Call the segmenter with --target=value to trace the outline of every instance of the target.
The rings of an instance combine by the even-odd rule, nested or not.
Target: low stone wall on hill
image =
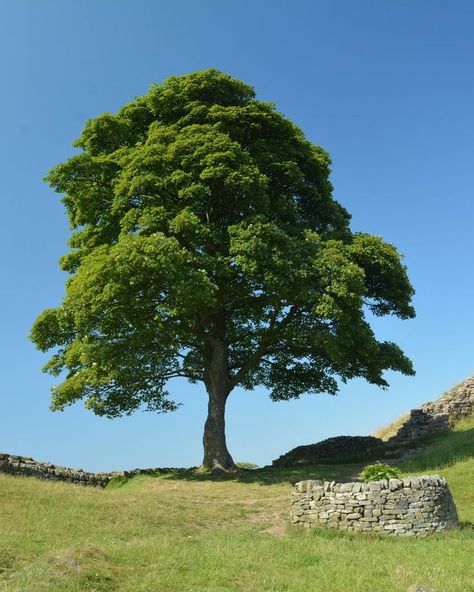
[[[360,459],[367,460],[378,458],[389,458],[403,455],[404,450],[414,444],[421,438],[451,429],[456,422],[474,413],[474,375],[458,385],[434,402],[429,402],[416,409],[411,410],[408,418],[398,430],[396,434],[385,441],[371,436],[341,436],[329,438],[318,443],[299,446],[282,455],[272,462],[273,466],[284,467],[310,464],[347,462]]]
[[[405,445],[431,434],[448,430],[452,427],[455,422],[471,415],[474,411],[474,375],[458,385],[434,402],[429,402],[416,409],[411,410],[409,417],[393,436],[388,441],[389,445]]]
[[[385,443],[381,440],[372,436],[338,436],[327,439],[315,444],[299,446],[291,450],[272,462],[272,465],[278,467],[285,467],[309,464],[340,462],[347,462],[362,459],[367,460],[382,452]]]
[[[105,487],[114,474],[108,473],[92,473],[81,470],[59,466],[49,463],[38,462],[32,458],[0,453],[0,472],[15,475],[28,476],[57,481],[64,481],[82,485]]]
[[[150,474],[185,472],[190,469],[172,468],[159,468],[137,469],[126,471],[102,473],[97,473],[87,472],[82,470],[60,466],[50,463],[40,462],[28,457],[0,453],[0,473],[22,476],[30,476],[43,479],[68,482],[81,485],[100,487],[105,487],[113,477],[132,477],[137,475]]]
[[[352,482],[348,483],[339,483],[316,480],[303,481],[296,484],[295,491],[292,495],[291,518],[294,524],[308,527],[323,526],[339,530],[353,532],[357,531],[382,533],[392,535],[421,536],[455,527],[458,521],[456,508],[445,479],[438,476],[424,476],[376,481],[369,483]]]

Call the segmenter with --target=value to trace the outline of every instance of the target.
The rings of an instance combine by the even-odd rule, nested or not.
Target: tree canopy
[[[406,319],[415,316],[410,302],[413,291],[396,248],[379,237],[350,231],[348,212],[332,197],[329,154],[306,139],[302,131],[267,102],[256,100],[253,88],[215,69],[167,79],[113,114],[106,113],[88,121],[75,146],[80,152],[51,170],[45,179],[61,195],[71,224],[70,252],[61,258],[61,268],[70,274],[61,306],[43,312],[32,327],[32,339],[42,351],[54,350],[44,370],[62,379],[53,389],[51,409],[58,410],[82,398],[93,412],[113,418],[141,407],[160,412],[176,409],[167,388],[174,376],[204,382],[209,398],[209,413],[204,433],[205,467],[233,467],[225,442],[224,413],[226,399],[237,384],[247,390],[263,384],[274,401],[296,398],[305,393],[337,393],[339,380],[361,377],[374,384],[386,387],[384,369],[413,374],[411,363],[396,344],[377,340],[367,320],[367,312]]]

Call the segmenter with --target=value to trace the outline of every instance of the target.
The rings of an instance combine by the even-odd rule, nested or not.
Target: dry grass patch
[[[382,427],[375,431],[372,435],[377,438],[386,441],[397,434],[398,431],[402,426],[410,417],[410,413],[408,412],[400,416],[387,426]]]

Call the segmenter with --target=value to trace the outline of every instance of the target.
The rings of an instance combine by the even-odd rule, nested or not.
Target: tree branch
[[[233,389],[243,378],[263,357],[267,353],[269,349],[275,342],[276,338],[281,332],[291,321],[297,313],[299,307],[297,305],[293,305],[286,316],[278,323],[276,323],[277,309],[273,313],[269,328],[267,332],[262,338],[260,345],[256,350],[230,379],[229,382],[229,390]]]
[[[190,374],[181,372],[170,372],[172,373],[165,374],[161,374],[160,377],[161,378],[165,380],[168,380],[172,378],[178,377],[182,377],[187,378],[193,380],[199,379],[199,377],[198,376],[194,376]]]

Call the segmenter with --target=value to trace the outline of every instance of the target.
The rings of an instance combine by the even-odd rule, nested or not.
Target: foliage
[[[401,475],[401,470],[397,467],[377,462],[377,463],[365,466],[361,472],[359,476],[364,482],[378,481],[384,479],[397,478]]]
[[[130,413],[140,407],[163,413],[177,408],[166,387],[172,377],[204,382],[211,401],[223,402],[209,415],[223,433],[224,402],[236,384],[248,390],[263,384],[274,401],[296,398],[305,393],[337,393],[337,379],[363,378],[382,387],[388,385],[382,374],[387,369],[413,374],[411,363],[396,344],[376,339],[366,319],[366,310],[376,315],[392,314],[403,319],[415,316],[410,301],[413,291],[397,250],[377,236],[351,232],[348,212],[331,197],[329,154],[304,138],[303,132],[270,104],[255,99],[253,88],[218,71],[210,70],[168,79],[114,114],[106,113],[88,121],[75,145],[80,152],[54,168],[45,178],[62,197],[72,229],[71,250],[61,260],[61,268],[70,274],[61,306],[43,312],[32,327],[31,338],[42,351],[55,350],[44,370],[62,379],[53,389],[52,409],[59,410],[81,398],[97,414],[112,417]]]

